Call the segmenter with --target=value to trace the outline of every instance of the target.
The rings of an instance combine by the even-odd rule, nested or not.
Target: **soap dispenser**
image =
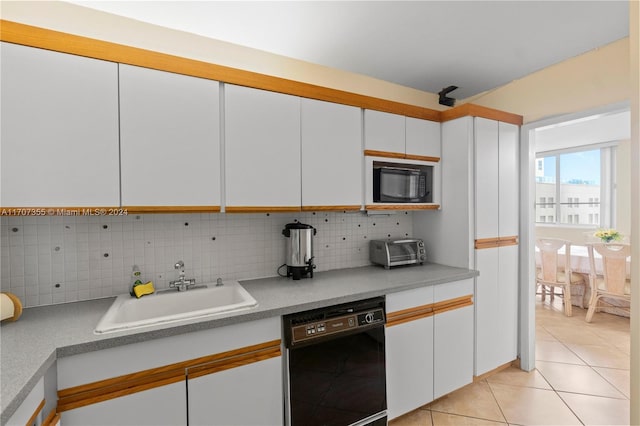
[[[137,285],[142,284],[141,277],[141,272],[138,266],[134,265],[132,269],[131,281],[130,286],[130,294],[132,297],[136,297],[136,296],[133,289]]]

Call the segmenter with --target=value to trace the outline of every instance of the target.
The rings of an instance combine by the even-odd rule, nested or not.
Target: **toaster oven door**
[[[388,248],[389,252],[389,260],[391,265],[398,265],[414,263],[418,263],[418,248],[416,244],[398,243],[400,244],[389,244]]]

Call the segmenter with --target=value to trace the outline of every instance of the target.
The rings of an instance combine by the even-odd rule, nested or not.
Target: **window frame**
[[[543,222],[536,221],[536,226],[583,228],[615,228],[616,206],[616,153],[617,141],[599,144],[587,145],[557,150],[553,150],[536,153],[536,166],[539,160],[548,157],[555,157],[555,189],[553,197],[545,196],[545,206],[554,205],[554,222],[547,221]],[[571,213],[571,221],[567,217],[567,223],[561,223],[561,202],[560,159],[561,155],[582,152],[593,151],[600,150],[600,192],[596,202],[595,200],[582,201],[586,204],[594,204],[599,203],[600,208],[598,213],[599,223],[595,224],[585,224],[573,223],[575,214]],[[579,197],[569,197],[565,205],[569,207],[580,206]],[[534,211],[543,203],[539,202],[534,207]],[[537,194],[534,199],[540,200],[541,196]],[[534,217],[538,217],[542,214],[538,212]]]

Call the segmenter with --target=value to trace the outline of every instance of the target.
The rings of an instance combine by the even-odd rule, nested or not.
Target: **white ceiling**
[[[335,68],[362,74],[429,92],[436,93],[450,85],[460,86],[448,96],[463,99],[493,89],[546,67],[628,36],[628,1],[477,1],[283,1],[72,1],[70,2],[170,28],[181,30]]]

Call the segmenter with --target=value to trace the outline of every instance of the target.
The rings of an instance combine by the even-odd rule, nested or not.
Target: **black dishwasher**
[[[286,349],[287,400],[286,419],[289,426],[315,426],[386,425],[385,328],[384,296],[370,299],[292,314],[283,317]]]

